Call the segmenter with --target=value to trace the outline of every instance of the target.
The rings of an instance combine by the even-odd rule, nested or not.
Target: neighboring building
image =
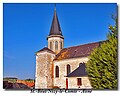
[[[88,77],[86,71],[86,67],[85,65],[89,59],[88,57],[93,50],[95,48],[99,46],[100,42],[92,43],[77,46],[67,47],[69,48],[64,48],[64,37],[62,34],[56,11],[56,9],[54,9],[54,14],[52,23],[51,27],[50,32],[47,38],[48,42],[48,47],[46,47],[36,52],[36,65],[35,84],[35,88],[41,89],[48,88],[53,88],[55,87],[60,88],[64,88],[68,89],[73,88],[92,88]]]
[[[28,79],[24,80],[17,80],[17,83],[21,83],[26,85],[30,88],[33,88],[35,84],[34,80],[32,79]]]
[[[3,81],[3,89],[30,89],[28,86],[22,83],[12,83],[7,81]]]
[[[3,89],[27,89],[34,88],[35,84],[35,80],[33,79],[19,80],[18,78],[12,77],[5,77],[7,78],[3,78]]]
[[[12,77],[6,77],[2,79],[4,80],[2,81],[7,81],[13,83],[15,83],[16,82],[18,78]]]

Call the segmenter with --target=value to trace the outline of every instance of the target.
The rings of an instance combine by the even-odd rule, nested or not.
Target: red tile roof
[[[12,83],[4,81],[3,82],[3,88],[6,89],[30,89],[28,86],[22,83]]]
[[[44,47],[44,48],[36,52],[36,53],[40,52],[45,51],[55,54],[55,52],[54,52],[48,48],[46,47]]]
[[[100,42],[94,42],[96,43],[91,43],[82,45],[76,46],[65,48],[60,51],[61,52],[57,54],[55,59],[53,60],[59,60],[72,58],[83,57],[89,56],[90,54],[93,50],[95,48],[99,46]]]

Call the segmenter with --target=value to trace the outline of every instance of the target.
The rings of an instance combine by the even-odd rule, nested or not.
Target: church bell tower
[[[50,32],[47,38],[48,42],[48,48],[50,49],[57,54],[58,53],[63,49],[64,45],[64,37],[63,37],[59,22],[56,11],[56,5],[54,9],[54,14],[51,27]]]

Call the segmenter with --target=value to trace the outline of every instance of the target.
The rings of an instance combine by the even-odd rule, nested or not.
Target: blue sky
[[[3,11],[3,44],[4,42],[3,48],[4,46],[3,53],[4,58],[3,71],[3,76],[16,77],[20,79],[34,78],[35,74],[35,52],[46,46],[47,46],[47,42],[46,37],[48,36],[50,29],[53,17],[54,9],[54,4],[31,4],[24,4],[14,4],[5,4],[4,2]],[[114,21],[110,18],[112,14],[116,14],[116,10],[117,6],[115,3],[111,3],[107,4],[58,4],[56,5],[57,13],[60,24],[64,38],[64,47],[74,46],[92,42],[103,41],[101,40],[106,40],[106,36],[108,32],[108,27],[110,24],[114,25]]]

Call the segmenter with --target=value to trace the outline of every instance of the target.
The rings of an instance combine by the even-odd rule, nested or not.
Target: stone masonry
[[[55,55],[50,53],[46,51],[42,51],[44,52],[38,52],[36,55],[36,77],[35,75],[36,79],[35,84],[35,88],[41,89],[42,87],[42,89],[47,88],[52,88],[53,84],[52,79],[52,69],[53,65],[52,67],[52,62],[54,58]]]

